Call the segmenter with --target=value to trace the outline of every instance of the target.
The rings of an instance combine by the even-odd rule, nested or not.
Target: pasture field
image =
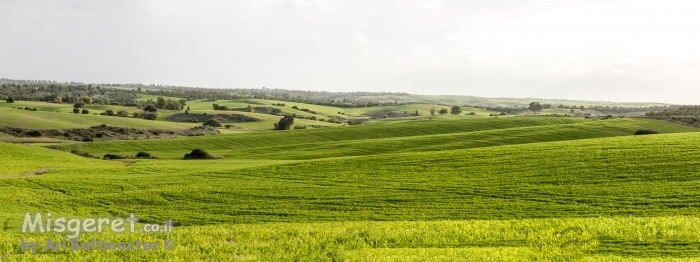
[[[632,118],[597,120],[563,117],[449,118],[385,121],[362,125],[320,129],[244,132],[211,136],[135,141],[111,141],[55,145],[58,150],[35,146],[0,143],[0,226],[0,261],[97,260],[218,261],[700,261],[700,134],[697,129],[663,121]],[[93,237],[126,241],[175,239],[175,250],[143,251],[70,251],[68,255],[13,254],[21,239],[39,241],[64,235],[19,232],[24,212],[51,212],[54,216],[89,217],[125,217],[133,212],[141,223],[158,223],[172,218],[176,230],[171,233],[84,233],[79,237],[85,241]],[[158,159],[129,159],[114,161],[85,158],[68,152],[76,149],[98,156],[109,153],[131,156],[142,150],[152,153]],[[224,158],[208,160],[182,160],[182,155],[198,147]],[[652,129],[662,134],[633,136],[638,129]]]
[[[85,128],[105,124],[112,126],[159,129],[188,129],[202,124],[184,123],[146,120],[133,118],[109,116],[89,114],[75,114],[71,112],[31,111],[5,107],[0,107],[0,125],[24,128],[43,129],[52,129]]]

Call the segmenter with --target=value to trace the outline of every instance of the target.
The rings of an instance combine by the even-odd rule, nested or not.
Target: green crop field
[[[50,261],[54,260],[145,261],[386,261],[700,261],[700,157],[700,134],[697,129],[665,121],[636,118],[617,118],[601,120],[567,117],[501,117],[437,116],[377,121],[360,125],[301,130],[273,131],[258,125],[220,135],[151,140],[134,140],[57,144],[49,148],[31,145],[0,143],[0,226],[0,261]],[[173,220],[175,231],[167,233],[124,232],[81,233],[81,242],[95,238],[113,241],[175,241],[174,250],[70,251],[66,254],[34,254],[16,251],[21,240],[45,242],[47,238],[64,239],[66,234],[20,232],[25,212],[51,212],[54,217],[126,217],[132,213],[139,217],[139,225]],[[99,157],[107,153],[132,156],[143,150],[157,159],[100,160],[71,154],[74,149]],[[208,160],[182,160],[183,155],[198,147],[220,157]],[[171,122],[88,115],[77,116],[112,120],[116,119],[168,125],[191,125]],[[26,118],[36,114],[75,116],[73,114],[0,108]],[[634,136],[638,129],[651,129],[661,134]],[[194,101],[192,111],[212,112]],[[276,115],[264,120],[272,124]],[[293,110],[287,101],[284,110]]]

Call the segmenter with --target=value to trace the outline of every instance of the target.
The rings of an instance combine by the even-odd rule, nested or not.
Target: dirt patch
[[[254,122],[260,121],[260,119],[238,114],[195,114],[191,113],[187,114],[181,113],[177,113],[167,117],[167,120],[177,122],[184,122],[203,123],[211,119],[219,120],[219,122],[226,123]]]

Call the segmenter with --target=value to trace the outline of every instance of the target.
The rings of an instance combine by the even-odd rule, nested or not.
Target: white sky
[[[700,104],[700,1],[596,0],[478,0],[351,0],[257,0],[253,1],[151,0],[90,1],[86,0],[0,0],[0,76],[7,78],[119,83],[132,82],[228,88],[274,88],[339,91],[385,91],[433,94],[449,94],[497,97],[532,97],[624,101],[647,101]]]

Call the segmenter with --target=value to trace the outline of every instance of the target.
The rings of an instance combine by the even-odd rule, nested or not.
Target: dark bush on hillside
[[[306,126],[304,125],[296,125],[295,124],[294,129],[306,129]]]
[[[14,98],[10,97],[9,96],[6,100],[7,103],[14,103],[15,102]]]
[[[291,128],[294,123],[294,116],[284,116],[283,118],[279,120],[279,122],[274,124],[274,129],[277,130],[287,130],[291,129]]]
[[[85,109],[84,109],[80,112],[83,114],[89,114],[89,110]]]
[[[26,134],[33,137],[38,137],[42,136],[42,133],[41,132],[36,130],[33,130],[26,133]]]
[[[635,132],[635,135],[644,135],[655,134],[659,134],[659,132],[655,130],[645,129],[640,129]]]
[[[103,157],[104,160],[119,159],[126,159],[127,157],[119,155],[113,154],[105,154]]]
[[[116,116],[123,117],[128,117],[128,115],[129,115],[127,111],[125,111],[121,110],[123,111],[118,111],[116,115]]]
[[[157,112],[157,108],[155,106],[151,105],[148,105],[142,109],[145,110],[143,111],[155,113]]]
[[[73,113],[79,114],[81,110],[78,108],[73,108]]]
[[[83,102],[79,102],[74,104],[74,108],[84,108],[85,104]]]
[[[208,120],[202,124],[203,126],[216,127],[222,127],[222,125],[218,120],[214,119],[210,119]]]
[[[147,152],[145,152],[141,151],[143,152],[139,152],[136,154],[136,158],[151,158],[151,154]]]
[[[193,149],[191,153],[183,155],[185,160],[196,159],[210,159],[215,158],[207,152],[201,149]]]
[[[116,115],[113,110],[108,110],[104,112],[105,115],[110,116],[114,116]]]
[[[157,118],[157,113],[155,113],[144,111],[144,112],[140,114],[140,118],[146,119],[149,120],[156,120]]]

